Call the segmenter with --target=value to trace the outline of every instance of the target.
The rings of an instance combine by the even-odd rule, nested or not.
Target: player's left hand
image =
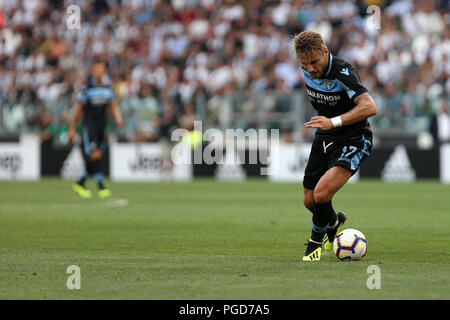
[[[332,122],[331,119],[323,116],[314,116],[316,117],[312,117],[309,122],[306,122],[305,125],[308,128],[318,128],[324,130],[329,130],[333,128],[334,127]]]

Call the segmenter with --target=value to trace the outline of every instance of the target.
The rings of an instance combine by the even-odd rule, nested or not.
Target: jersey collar
[[[331,68],[333,60],[333,56],[332,55],[330,51],[329,56],[329,63],[326,74],[321,78],[325,78],[329,75]],[[302,71],[309,76],[310,76],[309,72],[308,72],[301,66]]]
[[[323,76],[326,77],[329,75],[331,68],[333,60],[333,57],[330,51],[329,56],[329,63],[327,71],[325,75]]]
[[[90,73],[88,76],[88,81],[90,86],[94,87],[98,85],[97,84],[94,78]]]

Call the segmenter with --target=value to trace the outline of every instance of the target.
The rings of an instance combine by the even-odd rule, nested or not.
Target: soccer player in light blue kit
[[[308,30],[296,35],[293,40],[295,51],[301,63],[306,85],[306,92],[311,103],[318,114],[304,125],[309,128],[317,128],[303,179],[304,193],[304,204],[313,214],[311,235],[302,261],[319,261],[321,257],[322,245],[326,251],[332,250],[332,244],[337,232],[346,220],[346,215],[342,212],[336,213],[332,205],[332,199],[336,193],[350,178],[359,168],[361,161],[368,157],[372,148],[372,132],[367,119],[377,113],[376,105],[361,82],[355,69],[352,65],[340,58],[332,55],[329,51],[319,33]]]
[[[123,122],[120,110],[115,98],[113,90],[106,82],[105,78],[106,68],[105,62],[98,60],[94,60],[91,69],[91,73],[88,75],[86,84],[81,91],[76,105],[74,115],[69,130],[69,141],[72,141],[76,133],[76,125],[79,119],[82,119],[83,126],[82,131],[82,142],[83,156],[85,163],[85,171],[83,175],[73,186],[73,190],[79,194],[82,198],[89,198],[93,195],[85,186],[85,181],[89,176],[93,176],[98,185],[98,196],[104,198],[111,196],[111,191],[105,187],[103,180],[102,165],[102,158],[106,145],[105,138],[106,116],[107,110],[110,110],[118,126],[121,127]]]

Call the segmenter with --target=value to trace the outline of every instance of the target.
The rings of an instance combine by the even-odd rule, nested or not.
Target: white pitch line
[[[115,207],[127,206],[129,203],[130,202],[126,199],[115,199],[117,200],[112,200],[107,203],[109,207],[110,206]]]
[[[18,208],[37,207],[55,207],[57,208],[70,206],[79,207],[85,207],[87,208],[95,206],[119,207],[128,206],[129,202],[127,199],[120,198],[116,199],[110,199],[106,201],[101,201],[90,202],[89,200],[85,201],[81,198],[79,202],[50,203],[44,204],[46,203],[20,203],[0,204],[0,210],[14,210]]]

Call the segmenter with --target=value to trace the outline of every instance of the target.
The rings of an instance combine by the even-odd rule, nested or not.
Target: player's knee
[[[328,202],[332,200],[333,194],[326,186],[319,186],[321,187],[316,187],[316,189],[314,191],[314,195],[313,197],[315,202],[317,203],[321,203]]]
[[[95,150],[93,150],[90,155],[90,159],[92,160],[96,160],[101,159],[102,155],[102,154],[101,150],[97,149]]]

